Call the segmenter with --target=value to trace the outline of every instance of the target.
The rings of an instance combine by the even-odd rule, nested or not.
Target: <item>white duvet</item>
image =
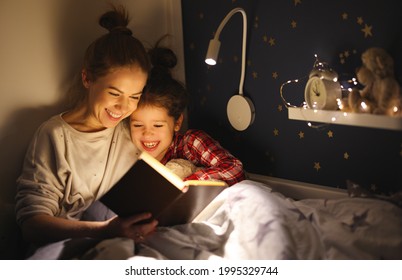
[[[315,259],[402,259],[402,209],[386,201],[364,198],[320,199],[307,199],[296,201],[273,191],[266,185],[255,181],[245,180],[225,190],[199,215],[193,223],[171,227],[161,227],[143,244],[134,244],[131,240],[118,238],[102,241],[84,255],[84,258],[101,259],[183,259],[187,260],[200,259],[302,259],[306,260]]]

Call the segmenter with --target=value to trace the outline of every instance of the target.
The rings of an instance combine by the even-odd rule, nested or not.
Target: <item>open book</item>
[[[100,200],[113,211],[120,216],[123,217],[146,212],[152,213],[152,218],[157,219],[159,226],[168,226],[187,223],[192,221],[217,195],[227,187],[226,183],[222,181],[190,180],[184,181],[148,153],[142,151],[139,158],[129,170]]]

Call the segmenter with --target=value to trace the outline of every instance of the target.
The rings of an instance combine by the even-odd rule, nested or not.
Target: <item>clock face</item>
[[[305,88],[305,100],[309,108],[313,109],[336,110],[338,109],[338,99],[340,99],[342,95],[342,91],[340,83],[332,80],[327,80],[322,77],[312,76],[308,81]]]
[[[313,109],[322,109],[325,107],[327,99],[327,89],[324,81],[318,77],[311,77],[308,81],[306,85],[305,92],[305,99],[306,101],[308,106]]]

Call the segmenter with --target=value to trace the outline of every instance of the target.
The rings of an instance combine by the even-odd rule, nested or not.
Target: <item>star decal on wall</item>
[[[343,20],[347,20],[348,19],[348,15],[345,11],[344,14],[343,12],[341,16]]]
[[[364,24],[362,23],[364,22],[362,17],[357,17],[357,23],[360,25]]]
[[[347,60],[351,55],[351,51],[349,50],[344,50],[346,51],[342,51],[339,55],[340,62],[341,64],[345,64]],[[358,52],[355,50],[353,50],[352,53],[355,54]]]
[[[276,127],[273,131],[274,136],[279,136],[279,131]]]
[[[329,138],[333,138],[333,133],[330,129],[327,133],[327,134]]]
[[[302,3],[301,0],[294,0],[294,5],[297,6],[297,5]]]
[[[279,104],[281,105],[278,105],[277,110],[280,112],[284,111],[283,110],[283,105]]]
[[[263,40],[264,42],[270,44],[268,45],[273,46],[277,43],[276,42],[275,38],[271,37],[269,37],[265,34],[264,36],[263,34]]]
[[[346,151],[343,155],[344,159],[348,160],[350,156]]]
[[[369,35],[371,38],[372,34],[372,26],[370,26],[366,24],[365,24],[364,28],[360,30],[364,33],[364,37],[367,38]]]
[[[275,79],[277,79],[279,76],[277,72],[273,72],[272,74],[272,78]]]
[[[256,30],[259,26],[259,18],[257,15],[254,20],[254,27]]]
[[[320,163],[318,162],[314,162],[314,169],[316,169],[317,173],[321,168]]]
[[[292,20],[290,26],[291,24],[291,26],[293,29],[297,27],[297,22],[294,20]]]
[[[255,71],[252,72],[253,79],[257,79],[258,77],[258,73]]]
[[[303,139],[304,137],[304,132],[301,131],[298,133],[299,139]]]

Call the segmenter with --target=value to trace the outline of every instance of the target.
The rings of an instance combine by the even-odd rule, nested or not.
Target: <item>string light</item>
[[[286,108],[293,107],[293,108],[297,108],[300,106],[292,105],[291,103],[287,102],[283,95],[283,87],[286,85],[293,83],[297,83],[301,80],[299,79],[295,79],[293,80],[289,80],[282,84],[280,88],[280,96]],[[305,103],[304,101],[304,106],[308,106]],[[305,77],[301,79],[306,79],[306,77]]]
[[[300,108],[307,109],[309,108],[306,102],[304,101],[301,106],[296,106],[289,102],[285,99],[283,91],[285,86],[290,84],[297,83],[305,80],[313,75],[316,75],[322,79],[327,79],[332,80],[337,83],[338,77],[336,73],[331,69],[327,63],[320,61],[317,54],[314,54],[315,60],[313,65],[313,69],[309,75],[302,78],[297,79],[289,80],[283,83],[280,87],[280,96],[286,108]],[[306,121],[308,126],[314,128],[321,128],[326,126],[330,124],[313,125],[311,122],[307,122],[307,120],[302,112],[304,118]],[[357,79],[354,77],[346,81],[348,84],[355,86],[358,84]],[[342,100],[338,98],[337,101],[337,106],[339,110],[344,110],[344,105],[342,104]],[[346,88],[342,85],[341,86],[342,91],[350,93],[354,87],[350,86]],[[315,108],[315,104],[313,104],[313,112],[316,113],[319,111]],[[332,122],[336,122],[336,117],[331,117]],[[344,116],[346,117],[348,116],[345,111]]]

